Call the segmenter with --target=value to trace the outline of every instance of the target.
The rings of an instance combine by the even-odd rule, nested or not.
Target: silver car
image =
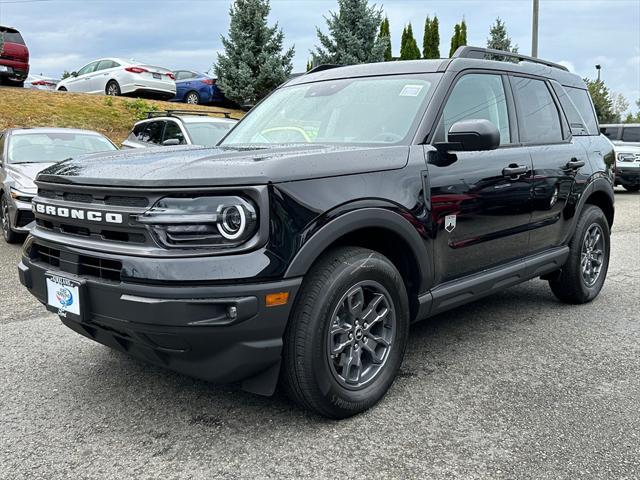
[[[165,68],[143,64],[137,62],[116,58],[105,58],[91,62],[58,83],[56,90],[61,91],[78,92],[116,96],[133,94],[168,100],[176,96],[176,87],[174,73],[170,70]]]
[[[222,138],[235,126],[237,120],[230,117],[228,113],[180,111],[171,110],[164,112],[151,112],[148,119],[136,123],[122,146],[126,148],[138,148],[164,146],[191,145],[210,147],[217,145]],[[225,118],[211,117],[212,114],[222,114]]]
[[[614,145],[616,157],[616,169],[615,184],[623,186],[627,190],[633,192],[640,191],[640,124],[605,124],[600,126],[601,131]]]
[[[38,173],[57,162],[69,158],[91,153],[117,150],[116,146],[107,138],[96,132],[84,130],[57,128],[36,128],[32,129],[10,129],[0,132],[0,218],[3,236],[6,242],[13,243],[20,241],[23,234],[28,232],[34,219],[31,202],[37,191],[34,180]]]

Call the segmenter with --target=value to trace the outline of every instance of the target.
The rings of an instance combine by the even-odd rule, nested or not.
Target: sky
[[[0,24],[14,26],[21,31],[30,49],[32,72],[58,78],[64,70],[77,70],[91,60],[102,57],[123,57],[174,69],[186,68],[203,71],[209,70],[222,46],[220,37],[227,34],[229,23],[228,11],[232,0],[0,0]],[[640,0],[540,0],[539,57],[562,63],[583,77],[596,78],[595,64],[601,64],[601,76],[611,91],[623,94],[629,101],[632,111],[636,111],[635,99],[640,98]],[[506,24],[508,32],[521,53],[529,54],[531,50],[531,30],[532,0],[386,0],[372,1],[383,8],[390,21],[394,54],[398,56],[401,33],[405,24],[411,21],[418,43],[421,47],[424,21],[427,15],[437,15],[440,22],[441,54],[447,55],[454,24],[464,17],[468,26],[469,45],[485,46],[490,27],[498,15]],[[270,22],[279,24],[285,35],[285,47],[295,45],[294,71],[304,71],[310,50],[317,44],[316,25],[326,32],[325,15],[337,8],[337,0],[271,0]]]

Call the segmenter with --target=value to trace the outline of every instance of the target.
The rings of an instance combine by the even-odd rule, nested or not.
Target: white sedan
[[[110,58],[93,61],[57,84],[56,91],[80,92],[94,94],[103,94],[114,96],[135,94],[140,96],[144,95],[161,99],[170,99],[176,95],[175,75],[169,69],[137,63],[117,58]]]

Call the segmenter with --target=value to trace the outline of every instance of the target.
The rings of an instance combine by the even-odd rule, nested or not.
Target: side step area
[[[418,321],[494,293],[523,282],[552,272],[562,267],[569,255],[569,246],[559,247],[497,267],[480,272],[439,285],[427,293],[419,297],[419,310],[415,320]]]

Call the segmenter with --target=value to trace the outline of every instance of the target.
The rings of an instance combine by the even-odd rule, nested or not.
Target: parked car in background
[[[213,147],[226,135],[238,121],[230,117],[229,112],[206,112],[169,110],[165,112],[150,112],[148,119],[136,123],[122,146],[126,148],[139,148],[161,146],[194,145]],[[223,115],[224,118],[214,117],[210,115]]]
[[[616,171],[615,184],[623,186],[627,190],[633,192],[640,191],[640,124],[606,124],[601,126],[601,131],[614,145],[616,156]]]
[[[61,91],[80,92],[94,94],[104,94],[112,96],[128,95],[132,94],[167,100],[173,98],[177,92],[173,72],[165,68],[143,64],[117,58],[107,58],[93,61],[72,74],[58,84],[56,90]]]
[[[178,70],[174,72],[177,90],[176,97],[171,101],[182,102],[192,104],[204,104],[224,101],[224,97],[216,84],[216,79],[206,74],[188,70]]]
[[[60,80],[42,76],[40,75],[29,75],[24,83],[24,87],[30,89],[45,90],[54,91],[56,87]]]
[[[14,243],[20,239],[20,234],[29,232],[28,226],[34,219],[31,202],[37,191],[34,180],[39,172],[59,161],[85,154],[117,150],[116,146],[104,136],[94,131],[59,128],[35,128],[31,129],[9,129],[0,133],[0,221],[5,242]]]
[[[29,73],[29,51],[22,36],[19,31],[14,28],[0,25],[0,34],[4,38],[3,47],[0,53],[0,85],[3,84],[20,87],[24,87],[24,82]]]

